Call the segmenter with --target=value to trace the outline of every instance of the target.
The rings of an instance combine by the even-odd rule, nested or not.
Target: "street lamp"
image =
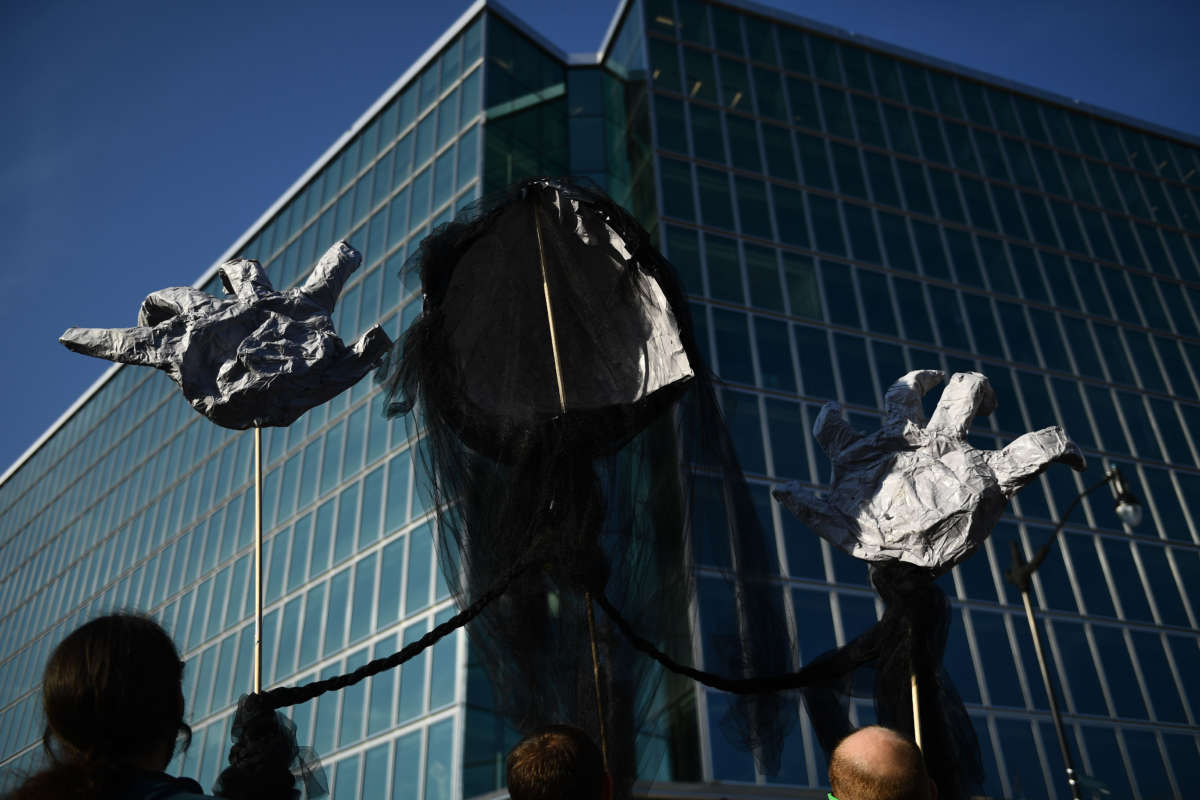
[[[1031,577],[1046,558],[1066,521],[1083,498],[1105,484],[1110,485],[1114,498],[1114,512],[1125,525],[1135,528],[1142,520],[1142,506],[1118,468],[1113,467],[1104,477],[1077,495],[1061,518],[1051,535],[1027,564],[1017,540],[1010,541],[1013,563],[1005,575],[1020,591],[1038,662],[1064,762],[1073,800],[1083,800],[1057,703],[1030,598]]]

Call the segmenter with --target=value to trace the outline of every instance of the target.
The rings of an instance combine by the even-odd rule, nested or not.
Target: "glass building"
[[[702,344],[725,384],[721,397],[764,521],[777,542],[779,588],[805,660],[864,631],[881,611],[862,564],[831,548],[769,501],[768,488],[786,478],[822,486],[830,469],[808,431],[822,402],[838,399],[859,429],[876,427],[883,389],[915,367],[986,373],[1001,405],[972,429],[975,446],[995,449],[1024,431],[1062,423],[1089,456],[1086,475],[1055,467],[1019,495],[983,550],[941,580],[955,611],[946,660],[981,737],[991,797],[1067,798],[1063,770],[1019,597],[1003,577],[1011,541],[1036,549],[1077,494],[1119,464],[1147,508],[1141,527],[1123,530],[1104,490],[1090,496],[1035,579],[1035,599],[1078,770],[1109,786],[1113,797],[1181,798],[1200,782],[1200,266],[1200,149],[1195,139],[745,2],[625,1],[595,56],[569,58],[496,3],[477,2],[225,253],[260,259],[277,287],[299,281],[327,245],[344,236],[366,253],[334,316],[346,340],[379,320],[394,338],[421,309],[416,286],[399,280],[399,265],[429,230],[484,193],[532,173],[591,176],[644,222],[684,277]],[[183,648],[193,747],[171,767],[211,785],[228,745],[232,704],[250,685],[253,640],[251,435],[215,427],[192,411],[162,373],[114,366],[0,480],[0,765],[6,786],[40,759],[39,677],[51,647],[85,619],[113,608],[141,608],[163,622]],[[378,389],[367,380],[286,428],[265,431],[265,684],[293,684],[344,672],[413,640],[455,611],[435,561],[434,529],[408,426],[381,417]],[[334,798],[465,798],[502,794],[502,759],[515,734],[489,712],[488,692],[460,631],[403,668],[292,710],[302,738],[324,758]],[[757,797],[791,785],[799,796],[823,797],[825,761],[805,720],[790,734],[780,774],[766,777],[717,730],[727,696],[692,686],[676,726],[645,776],[679,797]],[[721,565],[701,562],[696,637],[721,603],[703,578]],[[195,285],[219,294],[214,264]]]

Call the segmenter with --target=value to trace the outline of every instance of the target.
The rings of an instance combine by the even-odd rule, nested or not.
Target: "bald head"
[[[871,726],[860,729],[841,741],[834,750],[830,760],[829,775],[833,794],[840,800],[934,800],[937,790],[929,778],[921,752],[910,739],[890,729],[878,726]]]

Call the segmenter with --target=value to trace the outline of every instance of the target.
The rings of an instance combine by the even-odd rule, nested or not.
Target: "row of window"
[[[1086,777],[1091,789],[1113,796],[1150,800],[1186,796],[1187,789],[1200,779],[1200,740],[1190,732],[1068,721],[1066,726],[1077,774]],[[1070,797],[1064,765],[1053,725],[1045,715],[1034,718],[977,712],[970,714],[979,743],[985,772],[984,795],[991,797],[1018,797],[1033,800],[1065,800]],[[731,746],[722,732],[720,722],[734,700],[728,696],[709,691],[706,695],[708,731],[714,779],[728,781],[827,786],[827,764],[806,718],[794,729],[785,742],[781,772],[770,778],[757,772],[752,756]],[[852,720],[860,726],[877,722],[873,710],[866,702],[854,704]]]
[[[249,545],[253,508],[249,487],[239,489],[230,503],[222,504],[229,495],[233,462],[250,463],[246,435],[196,467],[189,476],[137,514],[93,551],[70,553],[77,561],[64,575],[36,575],[41,592],[31,592],[33,604],[5,621],[4,637],[16,654],[19,646],[47,627],[46,620],[56,619],[108,585],[101,597],[104,607],[118,607],[127,601],[146,608],[195,576],[206,573]],[[294,437],[298,449],[306,428],[313,434],[323,426],[325,412],[336,415],[343,409],[323,407],[287,429],[269,431],[264,489],[264,524],[268,534],[275,525],[291,519],[297,504],[302,511],[324,498],[312,515],[302,516],[296,526],[315,526],[312,576],[328,568],[331,546],[335,565],[364,546],[426,512],[429,499],[418,488],[410,489],[411,468],[404,420],[389,422],[380,415],[377,402],[361,405],[285,462],[272,465],[282,442]],[[159,549],[165,539],[213,506],[218,509],[178,539]],[[364,469],[389,453],[395,453],[360,481],[349,483]],[[25,659],[17,658],[0,667],[19,676],[36,674],[19,671]],[[108,531],[106,519],[83,520],[83,526]],[[7,690],[19,692],[25,684],[25,677],[6,682]],[[120,582],[111,582],[111,575],[139,565]],[[179,462],[192,465],[202,458],[179,453]],[[37,647],[26,658],[46,655]],[[146,565],[139,564],[149,553],[156,553]],[[201,429],[214,427],[198,420]],[[140,584],[140,590],[130,590],[130,584]],[[345,405],[346,394],[336,404]]]
[[[1057,205],[1055,221],[1045,216],[1045,224],[1078,238],[1066,251],[1088,253],[1081,224],[1087,229],[1093,257],[1104,262],[1101,275],[1128,273],[1132,291],[1125,287],[1125,278],[1106,279],[1104,288],[1072,287],[1066,270],[1087,272],[1089,268],[1073,266],[1079,259],[1031,248],[1021,242],[1042,243],[1025,235],[1013,234],[996,226],[985,184],[978,182],[962,197],[989,217],[976,225],[982,233],[973,236],[967,231],[812,192],[667,157],[659,158],[663,189],[663,213],[667,216],[761,239],[889,267],[944,280],[952,280],[1037,301],[1050,302],[1048,284],[1064,295],[1062,305],[1080,307],[1080,295],[1100,314],[1168,330],[1194,336],[1197,326],[1187,302],[1200,303],[1200,292],[1196,288],[1109,266],[1144,264],[1139,247],[1158,255],[1153,262],[1172,279],[1160,229],[1144,226],[1135,230],[1127,221],[1112,219],[1064,203]],[[1195,265],[1181,238],[1176,239],[1175,263]],[[1011,194],[1013,219],[1022,219],[1017,194]],[[1124,243],[1120,254],[1111,246],[1110,229]],[[908,191],[923,191],[923,178],[918,174]],[[948,186],[951,196],[938,202],[959,202],[956,187]],[[1020,202],[1043,203],[1042,199],[1025,194]],[[1039,256],[1048,278],[1039,274]],[[1006,243],[988,233],[1009,237]],[[1056,240],[1044,245],[1058,250]]]
[[[1022,370],[874,339],[703,304],[694,304],[692,316],[700,343],[718,374],[729,382],[820,399],[838,400],[872,412],[880,407],[885,389],[910,369],[943,369],[948,373],[969,371],[984,372],[996,390],[1001,403],[988,421],[976,421],[979,429],[993,428],[1010,437],[1051,424],[1063,424],[1084,449],[1187,466],[1200,466],[1200,443],[1192,439],[1200,423],[1200,406]]]
[[[381,674],[349,688],[287,710],[296,725],[297,739],[319,754],[330,792],[338,798],[450,799],[450,766],[453,749],[453,718],[440,713],[455,700],[457,633],[398,668]],[[224,716],[195,731],[192,746],[184,753],[178,753],[168,771],[196,776],[202,786],[211,786],[225,765],[231,716]],[[371,659],[388,655],[423,634],[431,621],[427,619],[415,622],[400,633],[382,637],[370,650]],[[368,648],[361,648],[323,670],[319,677],[341,674],[367,663]],[[337,752],[355,746],[366,740],[394,730],[400,735],[334,762]],[[319,678],[315,673],[298,680],[302,683]],[[389,753],[393,755],[394,765],[389,769]],[[426,736],[429,750],[423,753]],[[388,794],[389,775],[392,793]]]
[[[954,169],[965,186],[974,187],[979,181],[970,173],[1015,186],[1024,200],[1028,222],[1007,211],[1012,186],[993,186],[1004,230],[1022,238],[1034,238],[1059,248],[1060,244],[1044,205],[1056,206],[1061,196],[1083,206],[1107,208],[1111,226],[1122,232],[1130,221],[1115,222],[1115,216],[1128,215],[1198,232],[1200,221],[1184,189],[1168,184],[1171,202],[1158,182],[1146,178],[1141,186],[1133,173],[1109,172],[1110,167],[1011,139],[997,140],[994,135],[976,130],[974,147],[966,127],[917,118],[917,138],[902,108],[886,116],[892,151],[918,159],[917,140],[921,141],[931,182],[945,218],[964,223],[967,219],[954,189]],[[832,191],[835,177],[843,193],[898,207],[902,206],[897,177],[909,209],[930,216],[935,215],[922,164],[827,138],[662,95],[655,94],[658,146],[697,158]],[[860,134],[847,127],[832,131],[836,136],[887,150],[884,127],[870,99],[855,96]],[[1177,251],[1186,237],[1174,230],[1164,230],[1162,235]],[[1151,269],[1166,269],[1153,262],[1162,247],[1147,251]],[[1178,269],[1184,277],[1194,278],[1195,266],[1191,263]],[[990,211],[971,205],[971,213],[992,220]],[[1021,187],[1055,196],[1036,199]],[[1138,220],[1133,227],[1149,228],[1148,223]]]
[[[748,86],[745,67],[722,54],[863,92],[897,103],[968,121],[975,125],[1109,161],[1120,166],[1200,187],[1200,152],[1188,146],[908,62],[724,8],[690,0],[680,0],[676,10],[670,0],[652,0],[646,4],[652,62],[659,73],[653,78],[686,95],[713,92],[712,58],[734,76],[723,81],[723,87]],[[682,39],[687,83],[682,84],[672,41]],[[742,89],[742,104],[752,109],[750,90]],[[724,104],[734,106],[736,91],[725,91]],[[707,17],[710,9],[713,17],[711,34]],[[760,97],[759,113],[767,116]]]
[[[665,237],[670,256],[691,295],[819,321],[979,355],[986,358],[1020,362],[1099,381],[1117,383],[1183,398],[1197,398],[1200,385],[1200,346],[1195,343],[966,292],[767,247],[711,233],[702,234],[668,224]],[[1127,308],[1134,295],[1120,293],[1128,286],[1141,283],[1135,275],[1129,284],[1121,272],[1086,262],[1073,262],[1069,269],[1051,273],[1060,294],[1076,286],[1087,286],[1088,305],[1121,296]],[[1014,249],[1012,264],[1024,283],[1041,282],[1043,276],[1031,251],[1020,254]],[[1158,294],[1148,294],[1142,307],[1151,307]],[[993,275],[1006,264],[996,262]]]

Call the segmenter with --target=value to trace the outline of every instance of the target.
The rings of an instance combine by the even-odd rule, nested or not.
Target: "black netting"
[[[393,415],[418,410],[422,458],[438,513],[441,560],[461,606],[468,605],[512,564],[528,557],[534,565],[468,627],[474,653],[489,675],[497,708],[522,731],[566,720],[582,726],[600,740],[586,611],[589,592],[635,625],[639,634],[679,660],[693,664],[692,611],[695,554],[702,531],[727,539],[736,571],[726,571],[739,609],[728,631],[711,631],[729,644],[715,669],[749,677],[788,672],[793,649],[770,576],[772,559],[691,328],[683,294],[673,270],[630,216],[594,188],[539,178],[485,200],[428,236],[406,269],[419,271],[426,298],[422,313],[396,348],[386,378]],[[639,733],[652,735],[676,697],[665,686],[659,666],[639,654],[605,614],[596,615],[602,705],[610,765],[620,796],[627,796],[638,769],[635,741]],[[737,708],[729,725],[739,743],[754,746],[768,769],[776,765],[783,736],[796,721],[797,699],[760,694]],[[695,488],[700,479],[720,488],[700,506]]]

